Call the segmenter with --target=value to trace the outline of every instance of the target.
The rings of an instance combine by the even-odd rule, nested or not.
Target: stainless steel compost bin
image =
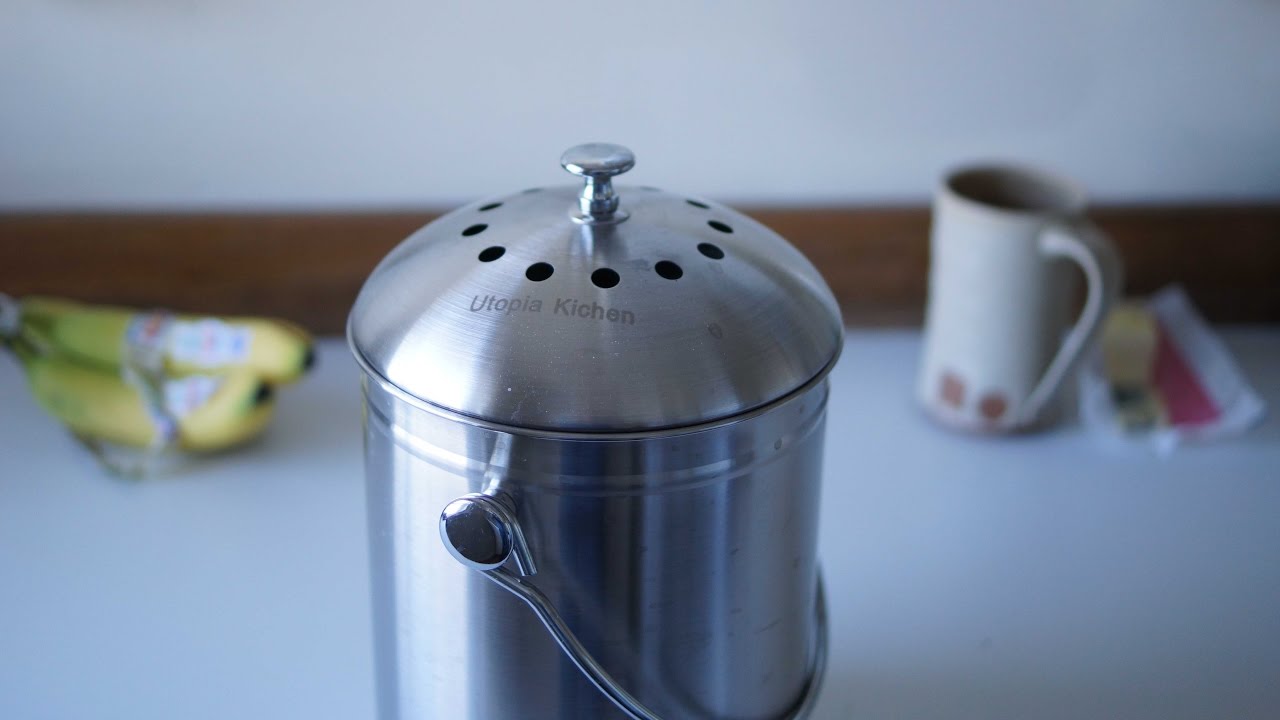
[[[827,380],[843,344],[839,311],[820,275],[798,251],[763,225],[720,204],[650,187],[615,188],[610,179],[635,164],[631,153],[618,145],[588,144],[566,151],[560,163],[585,182],[494,197],[457,209],[414,233],[383,260],[362,289],[349,320],[349,340],[364,373],[366,455],[379,707],[383,719],[518,720],[649,718],[773,719],[805,716],[817,691],[825,658],[825,622],[816,541]]]

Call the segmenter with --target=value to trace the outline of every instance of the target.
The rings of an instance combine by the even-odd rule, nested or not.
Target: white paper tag
[[[252,334],[248,328],[236,327],[216,319],[209,318],[196,321],[174,321],[168,331],[168,355],[174,361],[187,363],[200,367],[211,368],[241,362],[248,356]]]

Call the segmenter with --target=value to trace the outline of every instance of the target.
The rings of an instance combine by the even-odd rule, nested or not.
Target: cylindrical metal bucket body
[[[841,350],[840,309],[816,269],[789,243],[759,222],[721,204],[648,186],[625,188],[612,183],[636,161],[627,148],[591,142],[565,151],[560,165],[584,181],[579,187],[543,187],[479,200],[446,214],[407,238],[371,274],[352,309],[348,330],[353,352],[365,373],[367,476],[380,708],[384,720],[798,720],[812,708],[825,656],[825,625],[815,552],[826,378]]]
[[[528,581],[548,596],[582,644],[616,680],[663,717],[768,720],[784,716],[806,690],[815,649],[816,534],[827,382],[821,379],[766,407],[705,426],[651,433],[581,434],[528,431],[478,421],[412,401],[378,378],[365,375],[365,436],[379,709],[382,720],[617,720],[624,717],[574,666],[522,600],[449,555],[438,529],[442,509],[460,495],[479,492],[500,493],[510,500],[538,568]]]

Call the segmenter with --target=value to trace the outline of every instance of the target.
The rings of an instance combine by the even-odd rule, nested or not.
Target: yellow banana
[[[164,374],[177,377],[196,374],[219,374],[247,368],[271,383],[287,383],[298,379],[315,361],[310,335],[302,328],[282,320],[245,317],[224,318],[142,313],[126,308],[84,305],[60,299],[36,297],[22,299],[21,312],[23,330],[44,353],[65,355],[81,362],[113,370],[121,367],[131,343],[157,346]]]
[[[273,386],[260,380],[251,371],[239,370],[217,377],[218,386],[206,401],[186,415],[178,418],[179,444],[182,448],[195,451],[211,451],[224,449],[244,442],[258,435],[270,420],[275,407]],[[167,406],[176,402],[172,395],[188,378],[165,381]]]
[[[274,406],[272,388],[246,370],[238,370],[217,376],[194,376],[164,381],[159,389],[165,413],[159,416],[151,412],[142,392],[135,386],[109,371],[82,366],[66,358],[40,356],[29,347],[14,345],[27,371],[28,381],[39,404],[77,434],[134,447],[157,446],[172,438],[180,448],[196,451],[220,450],[247,440],[259,433],[270,419]]]

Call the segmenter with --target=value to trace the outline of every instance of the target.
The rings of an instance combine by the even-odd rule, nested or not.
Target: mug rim
[[[989,212],[1027,218],[1051,216],[1073,215],[1082,213],[1087,205],[1087,195],[1082,185],[1070,177],[1029,164],[1015,161],[992,160],[966,163],[951,168],[943,174],[940,189],[942,194],[963,204]],[[1046,191],[1046,195],[1052,196],[1053,202],[1041,207],[1015,207],[989,202],[976,197],[956,186],[957,181],[984,178],[1012,178],[1023,184],[1035,185]]]

